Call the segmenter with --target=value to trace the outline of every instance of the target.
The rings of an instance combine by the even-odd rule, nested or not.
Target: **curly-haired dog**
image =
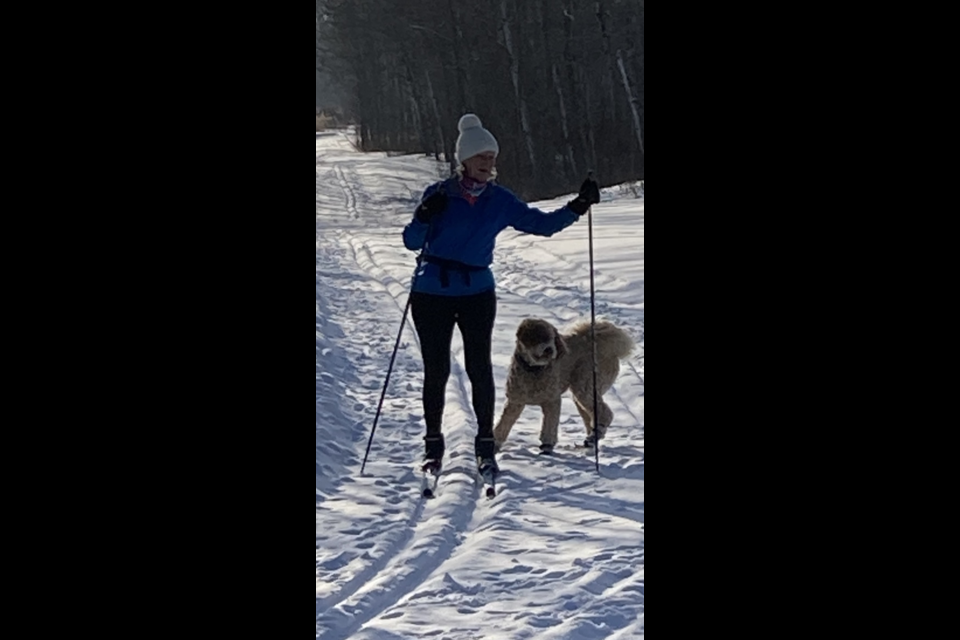
[[[543,412],[540,436],[542,452],[551,453],[557,441],[562,395],[569,388],[586,428],[588,445],[593,437],[593,354],[590,322],[580,322],[568,333],[563,335],[550,323],[542,319],[530,318],[522,321],[516,333],[517,340],[506,384],[506,402],[500,419],[494,430],[494,437],[498,448],[504,443],[525,406],[538,404]],[[601,396],[612,387],[619,373],[620,361],[634,350],[634,340],[625,332],[608,321],[598,321],[595,327],[597,343],[596,351],[599,418],[596,422],[598,436],[602,440],[612,419],[612,411]]]

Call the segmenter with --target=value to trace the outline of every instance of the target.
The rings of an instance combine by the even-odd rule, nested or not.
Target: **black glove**
[[[416,219],[420,222],[429,224],[433,217],[443,212],[447,205],[447,195],[441,190],[437,190],[423,201],[416,210],[415,215]]]
[[[587,178],[582,184],[577,198],[568,203],[569,208],[579,215],[584,215],[591,205],[596,204],[600,202],[600,193],[598,183],[591,178]]]

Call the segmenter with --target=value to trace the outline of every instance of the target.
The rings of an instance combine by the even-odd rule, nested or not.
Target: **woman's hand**
[[[590,176],[582,184],[577,198],[568,203],[569,208],[579,215],[584,215],[591,205],[596,204],[600,202],[600,192],[598,183]]]
[[[443,190],[438,190],[425,199],[418,207],[415,213],[416,219],[420,222],[429,224],[432,219],[444,211],[447,205],[447,197]]]
[[[600,203],[600,190],[597,182],[591,178],[587,178],[581,185],[578,197],[587,201],[589,205]]]

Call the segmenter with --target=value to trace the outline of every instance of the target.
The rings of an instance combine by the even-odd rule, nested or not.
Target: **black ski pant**
[[[439,435],[441,431],[446,387],[450,372],[451,342],[454,325],[459,327],[464,346],[466,371],[472,385],[472,401],[478,424],[478,438],[492,438],[495,391],[491,359],[492,333],[496,312],[496,296],[494,290],[468,296],[443,296],[415,292],[411,294],[412,317],[420,342],[424,363],[424,384],[422,398],[427,435]]]

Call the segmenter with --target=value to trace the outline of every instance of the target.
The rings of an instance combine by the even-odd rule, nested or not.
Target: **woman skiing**
[[[423,409],[426,427],[424,469],[438,474],[445,450],[442,425],[445,391],[450,371],[450,349],[454,324],[459,327],[463,340],[466,370],[472,386],[472,402],[478,425],[475,448],[479,472],[485,476],[498,471],[494,453],[493,427],[495,395],[491,358],[491,339],[496,311],[495,281],[490,269],[496,236],[507,227],[539,236],[549,236],[569,226],[599,200],[599,186],[589,177],[581,186],[578,197],[550,214],[527,205],[510,191],[494,182],[499,145],[474,113],[460,117],[456,144],[457,172],[450,178],[427,188],[411,222],[403,229],[403,241],[408,250],[421,251],[410,299],[413,320],[421,345],[424,367]]]

